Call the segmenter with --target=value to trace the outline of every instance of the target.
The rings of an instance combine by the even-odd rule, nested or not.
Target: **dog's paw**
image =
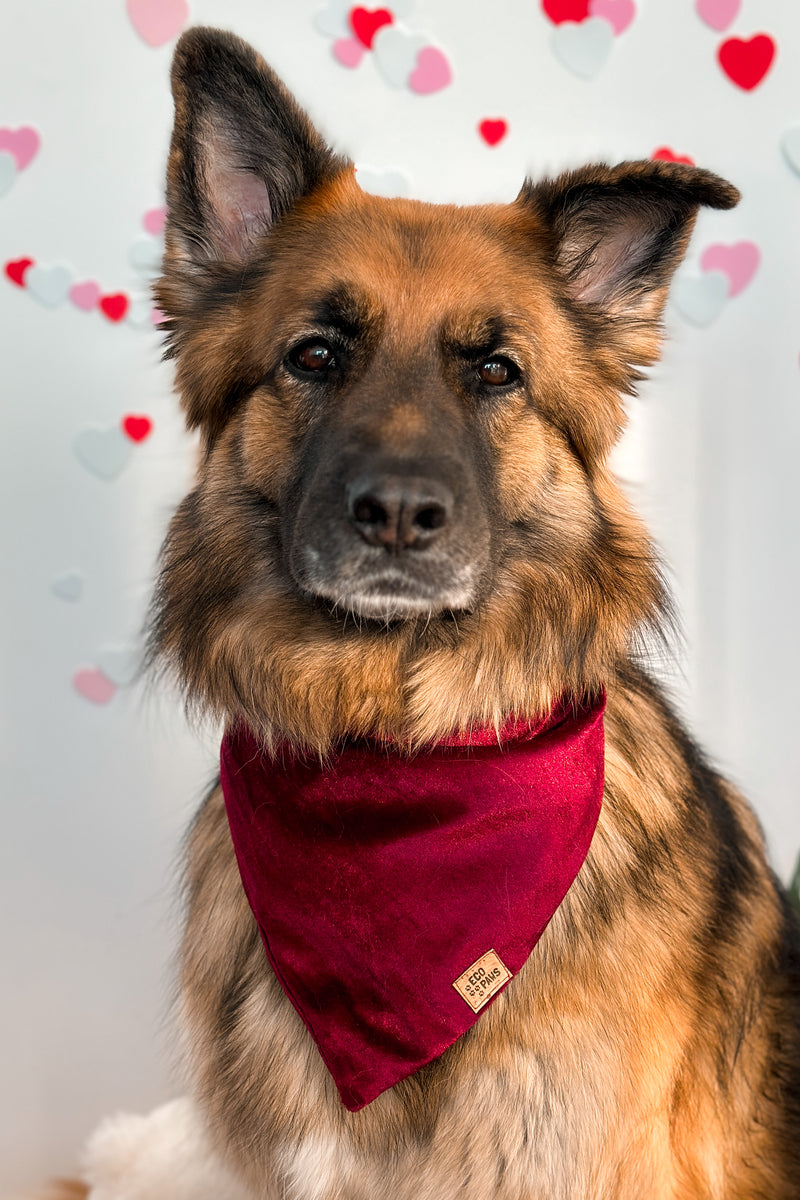
[[[231,1175],[212,1149],[199,1114],[190,1100],[183,1098],[164,1105],[145,1116],[122,1113],[105,1119],[89,1139],[84,1155],[83,1176],[90,1189],[88,1200],[233,1200],[252,1200],[251,1196]]]

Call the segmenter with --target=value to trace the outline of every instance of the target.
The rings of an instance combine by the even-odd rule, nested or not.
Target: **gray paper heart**
[[[129,260],[132,266],[143,275],[153,276],[161,273],[164,248],[163,241],[159,238],[142,236],[131,245],[129,252]]]
[[[108,426],[87,426],[78,432],[73,442],[74,452],[80,463],[93,474],[104,480],[113,480],[119,475],[126,465],[132,453],[133,446],[118,425]]]
[[[722,271],[712,270],[699,275],[684,275],[677,278],[671,292],[671,298],[675,307],[685,319],[697,326],[704,327],[712,323],[724,308],[729,296],[729,282],[727,277]]]
[[[146,298],[140,298],[131,302],[125,319],[127,323],[135,328],[144,329],[150,329],[154,328],[152,319],[152,315],[154,306],[152,301]]]
[[[12,187],[18,173],[16,161],[13,155],[6,151],[0,151],[0,196],[6,193]]]
[[[319,10],[313,15],[312,22],[317,31],[327,36],[338,38],[352,37],[352,30],[349,24],[348,15],[352,5],[350,0],[329,0],[327,7]]]
[[[411,190],[410,181],[406,173],[397,168],[378,168],[363,164],[356,164],[356,181],[362,190],[371,194],[386,197],[404,197],[409,195]]]
[[[25,275],[25,287],[34,297],[38,301],[47,307],[55,308],[65,302],[74,279],[74,274],[69,267],[59,264],[49,266],[36,264],[30,267]]]
[[[794,171],[800,174],[800,126],[796,126],[787,130],[783,135],[781,141],[781,147],[784,155],[787,161]]]
[[[134,680],[140,667],[141,655],[138,647],[130,643],[107,644],[99,649],[95,657],[97,665],[106,677],[119,687],[129,686]]]
[[[77,570],[69,570],[57,576],[51,582],[51,592],[60,599],[72,602],[79,600],[83,594],[84,580],[83,574]]]
[[[431,42],[425,34],[413,33],[401,26],[389,25],[379,29],[373,40],[372,48],[379,71],[388,84],[398,88],[405,87],[409,76],[415,68],[419,51]]]
[[[569,21],[559,24],[552,34],[552,47],[556,56],[563,65],[574,74],[585,79],[593,78],[600,70],[608,58],[614,42],[614,29],[608,21],[600,17],[590,17],[578,23]]]

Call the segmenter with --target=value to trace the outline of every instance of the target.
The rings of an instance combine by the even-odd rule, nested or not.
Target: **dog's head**
[[[197,28],[180,39],[172,69],[176,119],[169,164],[166,257],[158,293],[188,424],[201,430],[204,450],[197,486],[180,507],[167,540],[154,620],[154,645],[176,665],[191,699],[260,730],[323,749],[335,738],[374,731],[419,743],[462,725],[545,708],[564,689],[580,692],[599,686],[638,627],[656,618],[663,598],[646,536],[608,472],[606,459],[624,423],[623,399],[657,355],[668,282],[684,252],[699,205],[731,207],[736,189],[706,171],[656,161],[594,166],[523,188],[514,204],[459,208],[372,197],[359,189],[352,166],[330,150],[277,78],[253,50],[232,36]]]

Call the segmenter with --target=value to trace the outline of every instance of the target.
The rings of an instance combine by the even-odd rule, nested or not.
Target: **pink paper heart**
[[[695,9],[698,16],[710,27],[719,32],[726,31],[739,14],[741,6],[741,0],[696,0]]]
[[[127,13],[136,31],[149,46],[158,47],[173,39],[182,29],[189,17],[189,9],[187,0],[126,0]]]
[[[14,157],[18,169],[23,170],[35,156],[40,146],[41,140],[37,130],[32,127],[23,126],[15,130],[5,127],[0,128],[0,151],[7,151]]]
[[[760,263],[760,252],[758,246],[749,241],[741,241],[731,245],[727,245],[719,243],[708,246],[701,255],[700,264],[703,271],[721,271],[726,275],[729,283],[729,296],[733,297],[739,294],[751,281]]]
[[[77,671],[74,675],[72,680],[75,690],[85,699],[97,705],[107,704],[114,696],[117,689],[115,684],[111,681],[97,668],[85,668]]]
[[[365,52],[365,47],[357,38],[339,38],[333,43],[332,52],[337,61],[342,65],[348,68],[356,68],[360,63]]]
[[[420,95],[427,95],[442,89],[450,84],[452,80],[452,72],[448,60],[440,50],[432,46],[426,46],[421,49],[417,55],[415,68],[408,78],[408,85],[411,90]]]
[[[619,36],[628,28],[635,18],[636,12],[634,0],[590,0],[589,7],[589,15],[605,19],[613,28],[615,35]]]
[[[145,231],[156,237],[157,237],[163,232],[167,214],[167,208],[165,207],[155,208],[147,211],[144,215],[142,223]]]
[[[90,280],[72,285],[68,294],[71,302],[82,311],[90,311],[96,307],[101,295],[101,288],[95,281]]]

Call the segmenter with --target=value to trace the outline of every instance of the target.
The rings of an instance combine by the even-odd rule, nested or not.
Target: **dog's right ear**
[[[166,268],[202,269],[216,263],[243,264],[251,254],[254,245],[300,196],[349,165],[330,150],[277,76],[249,45],[233,35],[200,26],[185,32],[177,44],[172,67],[172,87],[175,104],[175,121],[168,164],[167,193]]]

